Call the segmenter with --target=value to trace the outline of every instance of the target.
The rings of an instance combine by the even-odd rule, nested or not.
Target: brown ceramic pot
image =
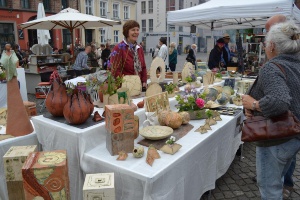
[[[64,107],[63,112],[63,114],[68,123],[77,125],[79,124],[83,124],[88,119],[91,114],[91,110],[89,100],[85,98],[81,91],[80,93],[76,88],[70,96],[68,96],[68,101]],[[87,94],[86,97],[88,97]]]
[[[63,113],[63,109],[68,100],[67,91],[66,93],[66,88],[65,84],[61,83],[60,82],[60,81],[56,79],[56,80],[53,81],[51,88],[51,90],[47,96],[45,104],[48,111],[50,113],[55,117],[60,117],[64,116]]]
[[[98,91],[98,95],[100,102],[103,102],[103,92],[107,90],[108,86],[107,83],[103,83],[105,84],[101,85]]]

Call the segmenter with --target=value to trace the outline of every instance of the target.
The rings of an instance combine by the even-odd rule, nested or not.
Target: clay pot
[[[86,96],[84,95],[76,89],[75,89],[71,95],[69,96],[68,97],[68,101],[64,107],[63,112],[63,114],[68,123],[77,125],[79,124],[83,124],[88,119],[91,114],[91,110],[89,100],[90,97],[87,94]]]
[[[65,84],[61,83],[60,82],[59,80],[55,79],[52,84],[51,86],[51,90],[48,94],[45,103],[46,107],[49,113],[50,113],[55,117],[62,117],[63,115],[63,109],[68,100],[67,91],[66,93],[66,88]]]
[[[94,109],[94,105],[90,95],[91,94],[83,93],[85,98],[90,105],[90,116],[92,114]]]
[[[98,91],[98,95],[100,102],[103,102],[103,91],[106,91],[108,87],[107,83],[104,83],[104,84],[100,86]]]

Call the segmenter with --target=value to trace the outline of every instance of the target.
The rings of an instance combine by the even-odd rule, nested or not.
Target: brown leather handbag
[[[271,118],[266,118],[262,116],[254,116],[246,119],[243,124],[242,133],[242,141],[247,142],[251,142],[271,140],[278,139],[286,138],[290,138],[300,134],[300,122],[294,115],[290,110],[285,113]],[[278,63],[273,63],[278,66],[285,75],[285,71]],[[249,93],[250,93],[253,87],[252,87]]]

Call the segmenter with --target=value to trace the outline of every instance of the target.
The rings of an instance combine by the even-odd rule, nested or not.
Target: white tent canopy
[[[200,5],[180,10],[168,12],[167,22],[172,25],[187,26],[195,25],[200,28],[205,29],[219,30],[232,29],[263,28],[268,18],[277,14],[282,14],[286,16],[293,16],[293,0],[224,0],[211,0],[207,2]]]

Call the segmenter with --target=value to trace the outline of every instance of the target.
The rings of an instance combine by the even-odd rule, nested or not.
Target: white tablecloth
[[[105,147],[106,139],[105,123],[103,122],[87,128],[83,129],[76,128],[67,124],[60,123],[44,117],[42,116],[32,117],[32,120],[36,130],[38,139],[45,151],[63,149],[67,150],[68,158],[69,172],[71,195],[72,200],[82,199],[82,188],[85,175],[82,170],[82,169],[86,172],[90,172],[96,170],[96,172],[101,172],[104,165],[100,167],[97,163],[97,158],[95,158],[95,163],[98,167],[88,166],[87,156],[92,155],[99,148],[104,148],[103,152],[98,152],[99,155],[103,153],[108,154],[108,152]],[[184,155],[186,156],[190,154],[197,145],[186,146],[185,143],[181,151],[182,152],[188,151]],[[139,109],[134,113],[140,117],[140,127],[145,119],[144,109]],[[175,98],[170,98],[170,106],[174,108],[176,102]],[[152,190],[151,188],[145,188],[145,194],[150,194]],[[144,181],[148,180],[147,175],[141,174],[139,178],[144,176]],[[135,104],[142,100],[142,98],[132,100]],[[222,126],[222,124],[227,124],[225,120],[214,127]],[[230,165],[232,159],[227,156],[226,159]],[[230,144],[233,149],[228,149],[233,152],[237,149],[233,147],[231,142]],[[179,153],[171,158],[181,157],[180,153]],[[131,200],[136,199],[143,199],[141,198],[126,198]],[[102,113],[104,109],[95,109]],[[228,130],[232,135],[233,133],[229,126]],[[115,160],[115,157],[107,156],[111,159]],[[172,165],[176,166],[176,162],[172,161]],[[226,121],[233,120],[230,116]],[[211,134],[206,135],[200,136],[205,138]],[[199,135],[198,133],[193,133],[190,135]],[[137,189],[135,189],[128,193],[133,193]],[[239,143],[241,139],[237,139],[237,143]],[[134,172],[130,177],[131,180],[133,176]],[[154,169],[150,168],[150,173]],[[160,174],[165,172],[155,172]],[[139,165],[140,161],[135,164]],[[199,123],[199,121],[195,121],[195,123]],[[119,192],[118,187],[116,192]],[[183,141],[186,140],[184,136]],[[219,85],[222,83],[216,83]],[[127,161],[123,163],[128,163]]]
[[[161,158],[155,160],[152,167],[146,163],[146,156],[147,148],[145,148],[145,154],[143,158],[139,159],[133,158],[131,153],[126,161],[116,161],[117,156],[111,156],[106,148],[105,139],[105,133],[99,132],[97,138],[103,141],[95,148],[85,153],[82,159],[81,166],[85,173],[96,173],[115,172],[115,178],[116,199],[121,200],[171,200],[198,200],[204,192],[215,188],[215,181],[226,172],[230,165],[241,142],[241,136],[236,127],[237,120],[240,115],[236,117],[226,116],[222,116],[223,120],[212,126],[212,130],[205,134],[193,131],[205,122],[202,120],[193,120],[190,122],[195,128],[177,142],[183,146],[175,155],[170,155],[159,151]],[[135,142],[142,140],[140,135]],[[91,142],[93,137],[89,137]]]
[[[0,141],[0,158],[1,156],[0,163],[0,199],[5,200],[9,200],[8,197],[7,191],[6,180],[4,170],[3,159],[2,159],[4,155],[9,149],[12,146],[21,146],[34,145],[38,145],[38,142],[37,137],[35,132],[32,133],[28,135],[14,138],[13,138]]]

